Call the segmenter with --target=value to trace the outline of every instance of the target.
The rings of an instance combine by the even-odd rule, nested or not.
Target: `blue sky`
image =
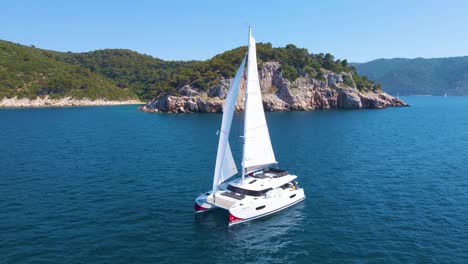
[[[219,1],[185,0],[160,1],[152,0],[105,1],[5,0],[0,2],[0,39],[31,45],[46,49],[80,52],[106,48],[126,48],[164,59],[178,60],[207,59],[223,51],[243,45],[247,42],[247,29],[250,24],[258,42],[270,42],[275,46],[283,46],[289,43],[308,48],[312,53],[329,52],[340,58],[355,62],[361,62],[379,58],[408,57],[443,57],[468,55],[468,1],[445,0],[441,1],[387,0],[373,1],[304,0],[262,1]]]

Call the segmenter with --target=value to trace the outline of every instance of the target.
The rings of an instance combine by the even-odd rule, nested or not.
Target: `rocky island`
[[[405,102],[380,90],[359,91],[354,82],[351,73],[337,73],[327,70],[323,70],[324,80],[319,80],[306,76],[302,76],[291,82],[283,76],[279,62],[266,62],[259,71],[260,85],[262,90],[264,107],[266,111],[290,111],[295,110],[304,111],[318,109],[378,109],[396,106],[408,106]],[[203,112],[222,112],[223,102],[232,79],[221,79],[218,84],[209,88],[207,92],[199,92],[189,85],[183,86],[180,90],[180,96],[164,94],[142,106],[140,110],[148,112],[163,112],[180,113]],[[236,111],[243,111],[244,106],[243,102],[245,87],[245,82],[242,81],[236,107]],[[348,86],[344,80],[351,80]]]

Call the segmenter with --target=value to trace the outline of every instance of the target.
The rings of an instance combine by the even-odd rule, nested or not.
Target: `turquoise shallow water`
[[[193,198],[211,187],[217,140],[215,133],[219,126],[221,114],[150,114],[136,111],[134,106],[40,109],[0,109],[0,263],[68,262],[72,263],[199,262],[221,263],[346,262],[428,262],[436,263],[468,262],[468,97],[405,97],[412,107],[359,111],[327,111],[276,113],[267,114],[274,149],[281,166],[298,175],[300,184],[305,188],[307,199],[302,203],[270,217],[228,228],[226,213],[221,211],[193,216]],[[238,161],[240,156],[241,115],[236,115],[231,145]]]

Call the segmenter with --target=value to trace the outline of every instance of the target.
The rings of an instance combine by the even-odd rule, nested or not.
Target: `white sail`
[[[224,160],[222,163],[221,175],[219,177],[218,184],[219,184],[225,181],[232,176],[238,173],[238,171],[232,154],[229,142],[227,142],[226,147]]]
[[[243,164],[244,173],[248,173],[254,170],[265,167],[269,165],[277,163],[272,147],[264,112],[258,75],[255,40],[249,31],[249,45],[248,52],[247,75],[247,83],[245,99],[244,141]]]
[[[224,103],[223,110],[222,122],[220,131],[216,162],[213,183],[213,193],[215,193],[219,184],[220,184],[238,172],[231,151],[228,140],[235,108],[237,96],[244,69],[246,59],[244,58],[231,84]]]

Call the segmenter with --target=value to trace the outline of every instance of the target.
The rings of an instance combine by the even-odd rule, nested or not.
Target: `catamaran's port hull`
[[[220,208],[207,202],[207,198],[209,194],[210,196],[210,192],[198,196],[195,200],[194,209],[195,214],[196,213],[200,213],[210,211],[216,209]]]

